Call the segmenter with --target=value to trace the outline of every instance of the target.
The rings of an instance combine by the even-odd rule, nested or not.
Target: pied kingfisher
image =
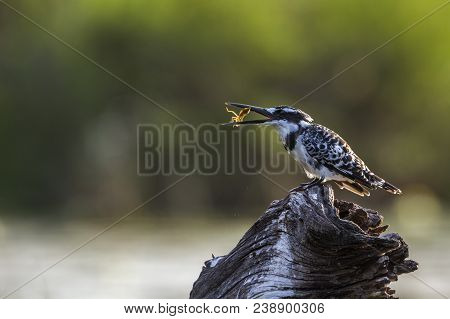
[[[300,191],[327,181],[333,181],[342,189],[346,189],[361,196],[370,196],[369,190],[381,188],[393,194],[401,194],[401,190],[373,173],[365,164],[352,150],[345,140],[331,130],[321,125],[314,123],[312,117],[300,110],[287,106],[280,106],[269,108],[264,108],[237,103],[226,103],[230,105],[244,109],[248,109],[266,117],[268,119],[245,121],[241,121],[237,123],[228,123],[224,125],[256,124],[271,125],[276,127],[285,148],[303,167],[308,178],[313,179],[308,183],[302,184],[290,191]]]

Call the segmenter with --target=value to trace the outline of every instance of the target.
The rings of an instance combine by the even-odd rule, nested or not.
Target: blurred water
[[[227,253],[237,242],[252,223],[250,219],[234,218],[230,220],[205,220],[201,219],[165,220],[139,219],[133,218],[132,221],[125,221],[107,232],[14,294],[12,298],[183,298],[188,297],[192,284],[198,276],[204,261],[210,258],[211,254],[219,255]],[[19,286],[103,229],[111,221],[87,221],[83,223],[67,222],[60,224],[45,224],[21,220],[0,223],[0,292],[2,296]],[[392,231],[402,230],[402,234],[410,245],[411,257],[420,263],[420,269],[414,274],[433,287],[446,295],[450,295],[450,257],[448,253],[449,241],[448,220],[432,233],[418,235],[413,232],[404,234],[408,230],[399,223]],[[402,275],[399,282],[393,285],[401,298],[440,298],[440,295],[415,278],[409,275]]]

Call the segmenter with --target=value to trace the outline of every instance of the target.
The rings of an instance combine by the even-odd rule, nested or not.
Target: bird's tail
[[[400,189],[393,185],[385,181],[384,182],[381,187],[383,189],[390,193],[398,195],[403,193],[402,192]]]
[[[374,189],[376,188],[380,188],[392,194],[398,195],[403,193],[402,192],[398,187],[397,187],[386,181],[380,177],[372,173],[370,175],[370,179]]]
[[[365,188],[361,185],[355,182],[345,181],[335,181],[336,184],[342,189],[346,189],[362,197],[366,196],[370,196],[370,192]]]

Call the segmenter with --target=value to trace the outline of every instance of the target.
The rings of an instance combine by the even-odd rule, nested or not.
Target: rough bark
[[[335,200],[331,187],[320,185],[303,192],[292,192],[284,199],[273,202],[268,209],[246,233],[236,246],[228,255],[214,258],[205,262],[203,269],[190,294],[190,298],[389,298],[396,292],[388,287],[390,283],[397,280],[398,275],[417,270],[416,261],[408,260],[408,246],[397,233],[382,234],[389,225],[381,226],[383,218],[378,212],[364,208],[352,203]]]

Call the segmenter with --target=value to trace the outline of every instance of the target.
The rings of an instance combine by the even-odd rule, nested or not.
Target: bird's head
[[[269,108],[265,108],[254,106],[237,103],[232,103],[230,102],[225,104],[228,105],[243,109],[249,109],[254,112],[264,116],[265,119],[245,121],[235,123],[235,125],[248,125],[252,124],[257,125],[271,125],[276,126],[280,129],[289,131],[295,127],[302,126],[306,126],[314,120],[308,114],[298,109],[293,108],[289,106],[283,106],[285,105]],[[232,123],[228,123],[225,125],[233,125]]]

